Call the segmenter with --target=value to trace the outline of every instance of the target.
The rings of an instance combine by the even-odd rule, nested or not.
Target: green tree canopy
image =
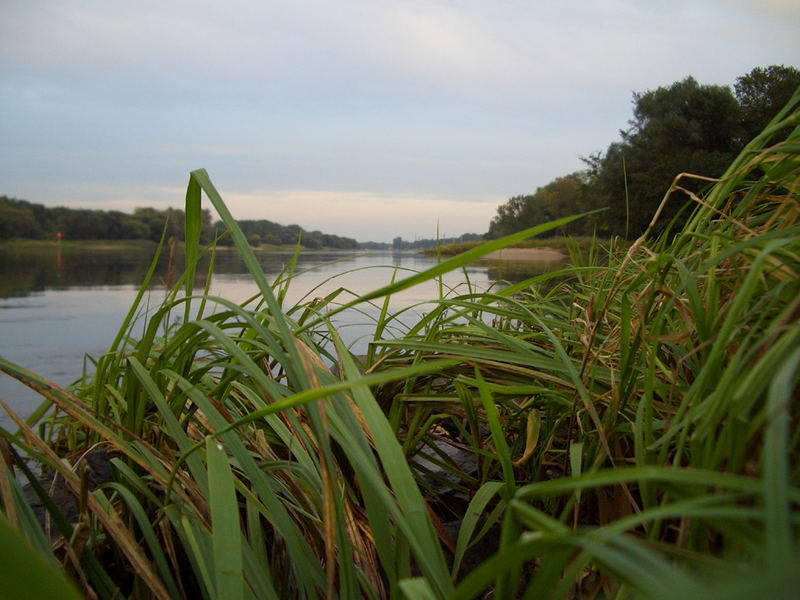
[[[307,232],[295,224],[285,226],[266,220],[242,220],[237,222],[243,233],[249,238],[254,235],[258,236],[261,242],[275,245],[288,244],[295,244],[300,240],[303,246],[314,249],[323,248],[330,248],[353,249],[358,248],[358,242],[354,239],[323,233],[319,231]],[[223,222],[219,221],[213,227],[220,233],[224,228]],[[231,242],[231,237],[225,237],[219,242],[228,246]]]
[[[691,76],[670,86],[634,95],[634,117],[628,130],[621,132],[622,141],[611,144],[603,156],[595,155],[588,160],[591,170],[591,191],[599,204],[610,208],[607,217],[608,233],[633,237],[643,233],[675,177],[684,172],[713,177],[721,175],[739,150],[740,108],[729,86],[701,85]],[[678,194],[672,196],[659,223],[661,230],[676,216],[686,197]],[[699,188],[702,184],[685,181],[685,186]]]
[[[37,238],[41,236],[42,230],[29,207],[20,204],[8,199],[7,197],[0,197],[0,239],[8,239],[18,237],[22,237]]]
[[[499,207],[489,227],[489,237],[496,238],[568,215],[584,212],[590,208],[590,198],[587,187],[587,173],[577,172],[558,178],[545,186],[538,188],[533,195],[524,195],[512,197],[509,201]],[[567,234],[572,235],[591,234],[594,223],[591,219],[571,223],[564,229],[549,232],[545,235]]]
[[[743,146],[762,131],[769,122],[788,102],[794,92],[800,85],[800,70],[793,67],[777,66],[773,65],[765,68],[757,67],[746,75],[739,77],[734,87],[736,96],[741,109],[741,145]]]

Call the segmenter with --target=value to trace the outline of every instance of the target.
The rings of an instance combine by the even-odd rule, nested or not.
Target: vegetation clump
[[[40,392],[46,402],[27,422],[14,416],[18,431],[2,431],[0,548],[13,548],[15,571],[0,561],[0,584],[6,593],[36,597],[20,582],[21,562],[42,574],[39,583],[66,577],[88,598],[484,598],[705,598],[795,597],[800,585],[800,403],[800,196],[800,89],[787,106],[742,151],[718,180],[684,175],[675,178],[642,236],[627,248],[614,242],[574,256],[575,265],[499,289],[441,295],[426,315],[409,327],[388,306],[391,295],[499,249],[574,222],[570,216],[478,246],[421,272],[349,301],[343,289],[299,306],[283,306],[292,265],[270,286],[236,223],[204,170],[191,173],[186,199],[187,272],[163,304],[137,321],[147,284],[92,378],[64,390],[1,358],[0,369]],[[220,215],[260,291],[241,305],[193,289],[201,226],[201,189]],[[381,308],[367,356],[354,357],[337,336],[333,316],[370,302]],[[31,461],[61,479],[77,505],[77,521],[70,522],[31,469]],[[99,450],[109,458],[111,477],[93,488],[83,466]],[[687,221],[678,228],[662,216],[688,195]],[[21,487],[25,480],[44,508],[44,529]]]

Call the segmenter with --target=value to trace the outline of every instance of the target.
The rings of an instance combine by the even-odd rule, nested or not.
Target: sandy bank
[[[545,248],[508,248],[493,252],[485,256],[484,259],[495,260],[528,261],[543,262],[558,261],[562,261],[568,258],[566,254],[556,249],[544,247]]]

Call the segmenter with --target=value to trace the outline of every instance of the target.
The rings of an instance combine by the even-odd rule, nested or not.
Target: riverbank
[[[19,239],[0,242],[0,255],[28,255],[59,250],[66,252],[144,252],[151,253],[155,251],[157,244],[148,240],[66,240],[59,242],[55,240],[38,240]],[[560,262],[569,259],[568,250],[547,246],[507,248],[487,255],[481,260],[495,261]],[[347,255],[382,252],[374,250],[355,250],[331,248],[308,248],[301,246],[299,251],[306,255],[325,254]],[[298,250],[297,245],[280,245],[263,244],[252,247],[255,252],[293,253]],[[442,256],[452,256],[481,244],[479,243],[445,245],[439,250]],[[232,246],[217,246],[216,253],[224,255],[237,255],[239,250]],[[388,250],[392,252],[411,255],[416,254],[435,256],[436,250],[428,250],[421,252],[417,250],[408,250],[396,251]],[[182,256],[184,243],[179,241],[175,248]]]
[[[147,249],[152,251],[157,247],[156,243],[149,240],[64,240],[60,241],[47,239],[14,239],[0,241],[0,252],[15,253],[44,250],[59,249],[114,250],[124,250],[128,249],[135,250]]]
[[[113,250],[137,250],[146,249],[152,251],[157,247],[157,243],[149,240],[138,239],[112,240],[101,239],[83,240],[22,239],[0,240],[0,252],[16,252],[58,249]],[[260,244],[252,248],[259,251],[294,252],[298,249],[296,244],[275,245],[271,244]],[[325,247],[319,248],[300,246],[300,250],[304,252],[332,252],[351,253],[359,251]],[[237,252],[233,246],[217,245],[217,252],[226,251]],[[180,240],[175,246],[181,250],[185,244]]]
[[[569,256],[563,252],[553,248],[544,247],[540,248],[507,248],[493,252],[485,256],[483,260],[521,261],[532,262],[562,262],[568,260]]]
[[[488,254],[483,259],[545,262],[559,260],[566,260],[575,249],[584,255],[600,247],[606,247],[610,246],[610,240],[585,236],[570,237],[531,238],[495,253]],[[454,244],[445,244],[436,249],[428,249],[423,252],[428,255],[453,256],[463,253],[484,243],[479,241]]]

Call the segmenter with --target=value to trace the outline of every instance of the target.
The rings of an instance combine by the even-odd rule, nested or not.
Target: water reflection
[[[67,245],[63,247],[28,245],[20,248],[13,246],[0,246],[0,297],[21,296],[50,289],[93,286],[138,285],[144,278],[154,253],[155,246],[133,246],[122,249],[110,247],[94,247],[84,248]],[[167,275],[167,260],[161,260],[159,266],[159,274]]]
[[[51,245],[16,247],[12,245],[0,246],[0,298],[23,296],[37,292],[78,287],[132,285],[139,286],[144,279],[155,252],[154,244],[121,248],[110,246],[79,247],[71,245],[57,246]],[[397,265],[401,268],[419,270],[432,266],[434,259],[414,253],[382,252],[366,253],[338,252],[306,252],[299,254],[296,265],[299,270],[330,263],[341,265],[341,269],[364,267],[351,264],[355,256],[375,257],[379,260],[368,260],[369,264]],[[554,268],[553,262],[496,262],[472,267],[485,273],[489,280],[517,282]],[[183,270],[184,253],[177,247],[172,257],[172,269],[168,248],[164,251],[159,259],[151,287],[164,287]],[[217,250],[214,262],[214,274],[244,274],[248,272],[244,261],[234,249],[222,248]],[[280,273],[293,258],[292,252],[276,252],[254,251],[263,271],[268,275]],[[197,267],[198,285],[203,285],[210,258],[207,254]]]
[[[487,275],[490,280],[495,281],[502,281],[512,283],[516,283],[521,282],[543,273],[550,272],[563,267],[568,262],[555,260],[538,261],[528,260],[526,261],[488,261],[484,264],[487,268]]]
[[[78,248],[65,244],[59,254],[57,247],[35,247],[19,253],[0,246],[0,355],[65,387],[79,377],[83,368],[91,369],[90,357],[97,358],[108,348],[133,301],[152,260],[155,247],[132,247],[123,249],[110,247]],[[412,253],[373,252],[369,253],[304,252],[297,257],[292,281],[288,288],[284,305],[286,311],[297,303],[325,296],[341,289],[337,302],[341,303],[390,283],[393,277],[401,278],[434,266],[435,259]],[[216,252],[210,293],[241,303],[258,292],[243,260],[234,249],[221,249]],[[463,272],[459,270],[445,275],[442,282],[446,295],[465,294],[475,290],[486,291],[500,279],[516,280],[533,276],[539,265],[527,270],[509,265],[472,265],[466,270],[472,288],[467,286]],[[357,352],[364,352],[372,330],[370,322],[378,317],[379,305],[337,315],[335,324],[345,342]],[[391,311],[407,310],[402,319],[393,325],[400,334],[404,325],[411,326],[427,308],[419,304],[439,296],[438,281],[432,281],[392,296]],[[173,256],[171,270],[168,249],[159,261],[145,305],[152,308],[162,303],[167,285],[183,270],[183,254],[177,250]],[[38,404],[38,397],[7,376],[0,374],[0,397],[25,416]],[[271,282],[294,261],[292,253],[256,252],[256,257]],[[210,258],[206,256],[198,267],[197,289],[202,289]],[[8,417],[0,414],[0,425],[9,426]],[[136,327],[142,327],[146,316],[142,314]]]

